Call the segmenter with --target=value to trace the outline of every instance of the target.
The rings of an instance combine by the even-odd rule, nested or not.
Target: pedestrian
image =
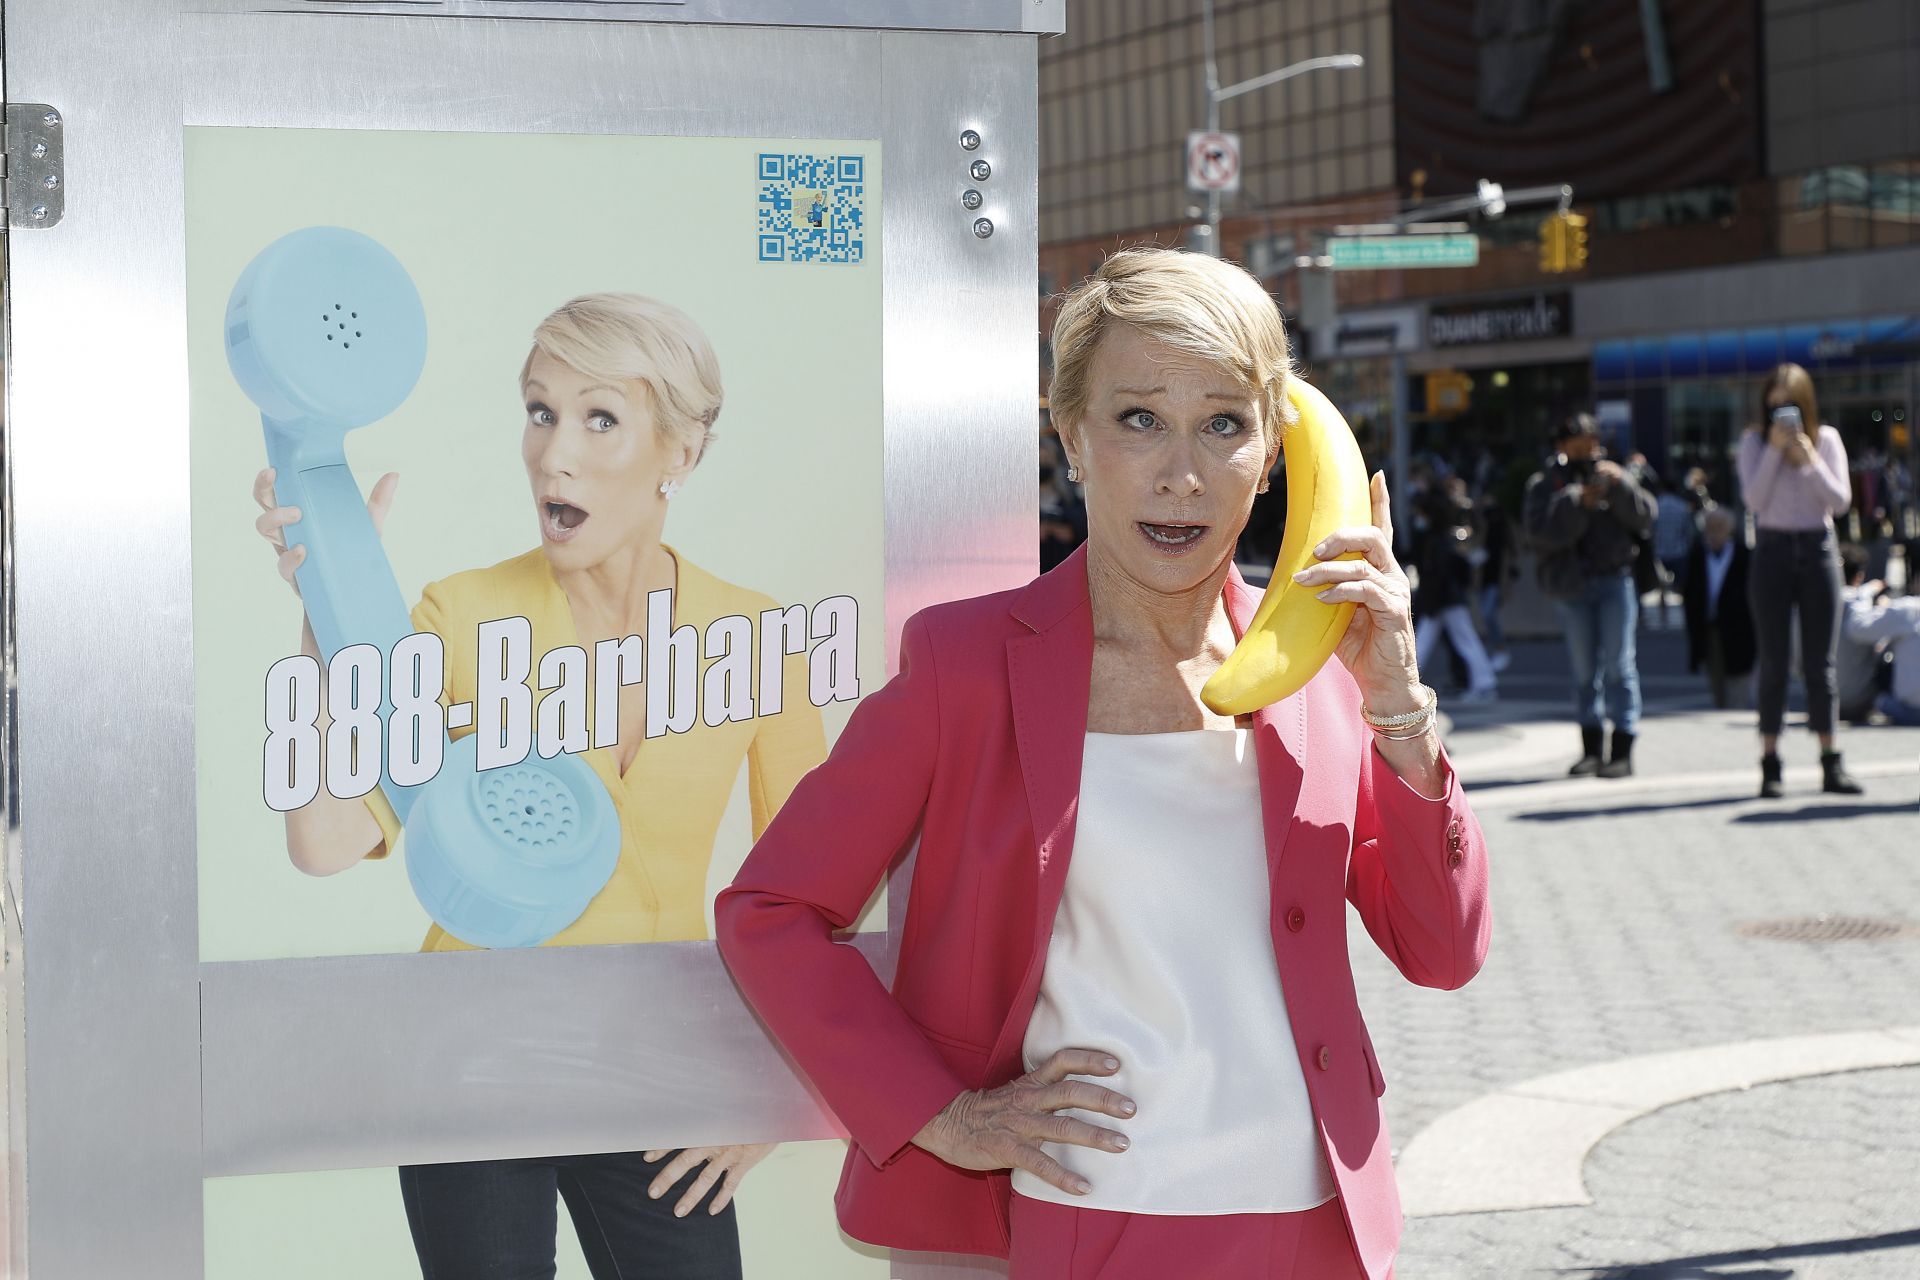
[[[1840,547],[1843,582],[1841,634],[1836,647],[1836,695],[1838,719],[1853,726],[1869,723],[1881,690],[1881,671],[1888,661],[1875,636],[1865,622],[1874,609],[1877,595],[1885,589],[1882,581],[1868,579],[1869,554],[1859,544],[1847,542]]]
[[[1477,601],[1491,666],[1496,675],[1510,667],[1511,655],[1507,646],[1502,617],[1505,585],[1509,575],[1517,576],[1518,569],[1511,554],[1511,525],[1505,509],[1493,494],[1484,494],[1479,503],[1479,521],[1483,534],[1484,559],[1480,565],[1481,575]]]
[[[1836,651],[1840,630],[1841,579],[1835,518],[1849,511],[1851,496],[1846,450],[1837,429],[1820,421],[1813,382],[1803,367],[1788,362],[1777,367],[1762,389],[1763,424],[1749,425],[1740,441],[1738,463],[1743,498],[1759,527],[1751,564],[1750,597],[1758,645],[1758,726],[1761,739],[1762,798],[1777,798],[1784,793],[1778,743],[1784,721],[1790,648],[1797,614],[1808,728],[1819,737],[1824,792],[1860,795],[1860,785],[1845,772],[1836,741]]]
[[[1139,248],[1114,254],[1064,301],[1054,328],[1051,404],[1088,503],[1090,539],[1057,569],[1015,590],[932,606],[904,622],[898,676],[859,702],[826,762],[805,779],[714,907],[721,950],[740,988],[852,1138],[836,1206],[849,1236],[893,1248],[1009,1257],[1009,1280],[1105,1275],[1359,1280],[1386,1277],[1402,1231],[1380,1073],[1354,994],[1345,920],[1349,901],[1402,975],[1426,987],[1455,989],[1480,969],[1489,941],[1486,847],[1435,731],[1433,694],[1421,681],[1383,474],[1370,483],[1372,522],[1330,533],[1313,563],[1296,581],[1318,597],[1359,604],[1337,653],[1301,690],[1236,722],[1197,698],[1260,605],[1230,556],[1279,440],[1291,371],[1279,312],[1260,284],[1235,265],[1203,255]],[[836,938],[917,839],[904,938],[887,985],[860,951]]]
[[[1859,600],[1848,610],[1845,626],[1848,636],[1862,642],[1885,646],[1892,656],[1892,688],[1879,696],[1874,707],[1892,724],[1920,727],[1920,595],[1888,599],[1884,583],[1872,580],[1862,585]]]
[[[1708,475],[1705,469],[1694,465],[1685,474],[1681,496],[1687,501],[1690,507],[1697,516],[1717,505],[1711,495]]]
[[[1695,543],[1697,530],[1693,506],[1671,485],[1661,484],[1658,488],[1653,536],[1654,552],[1661,570],[1659,587],[1660,623],[1662,630],[1669,627],[1669,603],[1681,586],[1689,553]]]
[[[1715,708],[1746,706],[1755,658],[1755,638],[1747,597],[1750,554],[1743,533],[1731,510],[1714,506],[1704,517],[1702,536],[1690,550],[1679,577],[1686,621],[1690,673],[1705,667]]]
[[[1524,500],[1524,533],[1538,553],[1537,574],[1541,592],[1554,602],[1567,642],[1573,678],[1575,708],[1582,739],[1582,755],[1568,771],[1570,776],[1626,777],[1632,773],[1631,756],[1642,708],[1635,644],[1639,600],[1634,579],[1634,565],[1655,518],[1655,500],[1621,465],[1605,457],[1596,420],[1584,411],[1566,418],[1557,431],[1551,461],[1528,480]],[[1608,719],[1613,725],[1611,753],[1603,757]]]
[[[1475,626],[1470,608],[1473,570],[1466,547],[1474,537],[1472,504],[1451,484],[1429,494],[1428,530],[1413,603],[1416,625],[1417,659],[1422,666],[1430,666],[1435,644],[1443,634],[1467,670],[1467,687],[1455,700],[1461,703],[1485,703],[1497,699],[1497,678]]]

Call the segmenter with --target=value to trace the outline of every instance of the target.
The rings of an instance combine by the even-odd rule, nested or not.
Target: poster
[[[713,900],[798,779],[825,755],[860,695],[885,681],[879,145],[871,141],[191,128],[186,139],[199,929],[203,962],[711,939]],[[390,1220],[408,1226],[393,1169],[209,1181],[209,1258],[244,1255],[249,1223],[316,1222],[384,1185]],[[741,1253],[766,1257],[774,1240],[823,1238],[820,1257],[788,1256],[780,1275],[859,1275],[883,1264],[818,1225],[795,1235],[796,1195],[754,1196],[752,1173],[741,1190]],[[842,1144],[802,1142],[759,1157],[770,1181],[812,1187],[825,1214]],[[395,1249],[384,1271],[354,1260],[356,1275],[420,1275],[412,1249]],[[858,927],[885,929],[879,894]]]

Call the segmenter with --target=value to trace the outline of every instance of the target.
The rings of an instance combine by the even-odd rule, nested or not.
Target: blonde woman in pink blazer
[[[1089,511],[1089,541],[1066,562],[1021,589],[932,607],[906,622],[895,679],[862,701],[828,759],[801,782],[716,906],[720,946],[743,990],[852,1138],[836,1208],[848,1234],[882,1246],[1009,1257],[1012,1280],[1285,1277],[1332,1280],[1390,1277],[1402,1223],[1381,1101],[1386,1084],[1358,1007],[1348,960],[1346,903],[1410,982],[1455,989],[1478,972],[1489,944],[1487,861],[1481,833],[1433,727],[1433,697],[1417,673],[1407,580],[1393,557],[1386,485],[1373,477],[1374,524],[1330,535],[1301,581],[1360,606],[1332,661],[1300,692],[1237,722],[1206,709],[1197,692],[1237,643],[1259,601],[1232,564],[1233,547],[1279,450],[1290,356],[1278,311],[1258,283],[1237,267],[1198,255],[1139,249],[1115,255],[1066,299],[1054,330],[1053,413]],[[849,927],[888,867],[919,841],[896,974],[890,989],[836,932]],[[1412,717],[1409,727],[1375,732],[1363,714]]]

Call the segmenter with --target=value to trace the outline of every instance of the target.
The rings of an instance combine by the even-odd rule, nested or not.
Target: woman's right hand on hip
[[[285,528],[301,519],[302,513],[298,507],[275,505],[275,469],[267,468],[257,473],[252,494],[263,512],[256,520],[256,531],[276,549],[278,573],[300,594],[294,571],[305,561],[306,549],[303,545],[287,548],[284,533]],[[388,472],[377,481],[367,499],[367,508],[377,536],[381,532],[392,503],[398,479],[397,473]]]
[[[1041,1150],[1041,1142],[1067,1143],[1115,1153],[1127,1150],[1128,1139],[1121,1133],[1055,1113],[1068,1108],[1126,1118],[1136,1113],[1133,1101],[1116,1092],[1074,1076],[1112,1076],[1120,1065],[1110,1054],[1086,1049],[1061,1049],[1034,1070],[998,1087],[965,1092],[957,1096],[914,1137],[914,1143],[955,1167],[978,1170],[1022,1169],[1071,1194],[1087,1194],[1092,1185]]]

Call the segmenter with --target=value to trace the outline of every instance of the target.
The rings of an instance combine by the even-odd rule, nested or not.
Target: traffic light
[[[1548,216],[1541,224],[1539,248],[1539,263],[1541,272],[1554,274],[1582,270],[1586,264],[1588,253],[1587,218],[1570,211],[1560,211]]]
[[[1539,253],[1539,266],[1542,273],[1555,274],[1566,271],[1566,229],[1558,212],[1543,219],[1540,228]]]
[[[1580,271],[1586,265],[1588,254],[1588,219],[1584,216],[1568,211],[1559,215],[1565,230],[1566,271]]]

